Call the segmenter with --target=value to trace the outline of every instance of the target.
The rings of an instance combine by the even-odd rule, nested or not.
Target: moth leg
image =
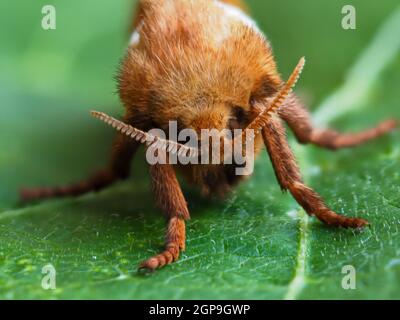
[[[139,269],[144,269],[152,271],[156,269],[161,268],[179,259],[179,252],[185,250],[185,221],[190,217],[186,202],[178,181],[173,167],[169,164],[162,165],[157,164],[150,166],[150,173],[152,180],[152,185],[156,203],[166,216],[168,220],[168,228],[167,228],[165,248],[161,253],[150,258],[140,264]]]
[[[139,146],[139,143],[121,134],[118,134],[115,139],[113,145],[110,163],[108,167],[95,173],[87,179],[70,185],[60,187],[40,188],[22,188],[20,191],[20,197],[22,201],[29,201],[50,198],[57,198],[71,196],[78,196],[93,191],[99,191],[111,185],[118,180],[127,178],[129,176],[131,159]]]
[[[293,154],[288,144],[286,137],[285,129],[281,121],[277,117],[273,117],[270,121],[264,128],[262,132],[264,142],[267,148],[269,155],[274,167],[275,173],[282,190],[288,190],[309,215],[315,215],[321,221],[328,225],[345,227],[346,228],[358,228],[367,225],[367,221],[363,219],[346,217],[336,213],[326,206],[321,197],[313,190],[304,184],[300,171]]]
[[[361,132],[350,134],[343,134],[331,129],[317,129],[313,127],[309,113],[296,96],[293,93],[288,99],[288,101],[285,106],[280,109],[279,114],[283,120],[285,120],[293,131],[298,141],[304,144],[311,143],[324,148],[335,150],[340,148],[353,147],[374,139],[385,134],[392,130],[397,126],[397,122],[394,120],[389,120],[382,122],[375,127]]]

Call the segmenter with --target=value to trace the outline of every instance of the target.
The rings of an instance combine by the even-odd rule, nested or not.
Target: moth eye
[[[233,130],[236,129],[240,129],[240,124],[237,118],[235,117],[231,117],[229,120],[228,127],[229,125],[229,129]]]
[[[246,114],[245,109],[239,106],[234,106],[232,109],[232,115],[229,121],[229,125],[230,129],[239,129],[243,127],[245,125],[246,121]]]
[[[237,106],[235,107],[234,108],[234,115],[237,119],[239,122],[240,123],[244,123],[245,121],[246,115],[244,109],[241,107]]]

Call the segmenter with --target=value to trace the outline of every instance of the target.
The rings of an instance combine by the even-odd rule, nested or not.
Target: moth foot
[[[167,265],[172,263],[178,260],[180,251],[179,246],[177,243],[168,243],[165,250],[159,254],[152,257],[142,262],[139,266],[138,270],[141,271],[148,271],[152,272],[157,269],[160,269]]]

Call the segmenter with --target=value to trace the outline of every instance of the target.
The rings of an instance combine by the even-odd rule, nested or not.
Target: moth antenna
[[[153,143],[150,143],[151,147],[154,148],[160,148],[161,143],[157,138],[157,136],[155,140]]]
[[[111,126],[123,134],[137,141],[150,147],[150,146],[163,149],[175,154],[181,151],[188,153],[198,154],[198,150],[194,148],[188,147],[177,142],[169,140],[161,139],[158,137],[133,127],[102,112],[95,111],[91,111],[91,115],[95,118],[100,120]]]
[[[271,116],[277,112],[291,92],[296,84],[303,70],[305,63],[305,59],[303,56],[299,61],[296,67],[292,73],[288,80],[283,86],[277,95],[268,107],[259,114],[256,119],[251,122],[246,129],[250,129],[254,130],[257,135],[267,123]]]

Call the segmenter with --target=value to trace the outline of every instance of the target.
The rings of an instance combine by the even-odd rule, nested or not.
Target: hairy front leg
[[[169,164],[162,165],[157,164],[150,166],[150,173],[152,181],[153,190],[156,202],[165,215],[168,221],[168,225],[165,242],[165,249],[161,253],[150,258],[140,264],[139,269],[146,269],[152,271],[156,269],[161,268],[179,259],[179,252],[185,250],[185,221],[190,217],[186,202],[175,173],[173,166]]]
[[[111,158],[109,166],[106,168],[97,172],[88,178],[76,183],[64,186],[58,187],[30,188],[22,188],[20,191],[20,197],[22,201],[29,201],[50,198],[56,198],[72,196],[78,196],[93,191],[99,191],[111,185],[118,180],[127,178],[129,176],[131,160],[133,156],[139,147],[139,143],[121,134],[118,134],[115,139],[113,145]]]
[[[393,130],[399,123],[395,120],[389,120],[382,122],[375,127],[356,133],[340,133],[331,129],[318,129],[313,126],[311,120],[309,113],[297,97],[293,94],[291,94],[284,106],[280,109],[279,114],[283,120],[287,122],[289,126],[293,131],[298,141],[305,144],[309,143],[314,144],[323,148],[334,150],[342,148],[354,147],[379,137]]]
[[[300,171],[293,154],[288,144],[284,127],[279,118],[273,117],[270,121],[264,128],[262,132],[263,138],[273,165],[278,180],[283,190],[288,190],[309,215],[314,215],[320,220],[328,225],[345,227],[346,228],[358,228],[369,224],[366,220],[358,218],[349,218],[332,211],[324,202],[320,196],[313,190],[304,184]]]

